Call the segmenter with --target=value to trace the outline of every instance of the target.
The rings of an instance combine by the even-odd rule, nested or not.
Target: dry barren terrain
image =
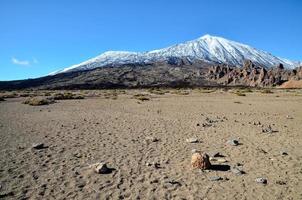
[[[204,90],[174,91],[164,94],[159,92],[150,94],[147,90],[126,90],[117,92],[107,91],[84,91],[86,99],[72,100],[57,100],[52,105],[32,106],[22,103],[26,97],[8,98],[0,102],[0,198],[7,199],[214,199],[302,199],[302,90],[287,91],[274,89],[273,93],[256,91],[251,92],[209,91]],[[203,171],[191,169],[191,157],[193,149],[211,154],[218,151],[222,157],[211,161],[213,169]],[[106,162],[113,172],[106,174],[97,174],[89,166],[97,162]],[[244,173],[237,176],[231,169],[238,165]],[[44,143],[45,148],[37,149],[31,148],[34,143]],[[233,146],[226,142],[231,139],[239,140],[239,146]],[[265,178],[268,184],[258,183],[254,180],[260,177]],[[186,142],[190,138],[196,138],[199,142],[193,143]],[[159,141],[152,141],[151,137],[155,138]]]

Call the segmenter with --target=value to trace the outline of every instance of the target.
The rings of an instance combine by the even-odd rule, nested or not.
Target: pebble
[[[285,151],[283,150],[279,152],[281,153],[280,154],[284,156],[288,155],[289,154]]]
[[[37,172],[33,172],[32,175],[33,179],[37,180],[39,177],[36,173]]]
[[[267,127],[262,129],[262,133],[273,133],[274,132],[271,126],[270,125]]]
[[[216,161],[220,163],[223,163],[228,162],[226,159],[222,158],[217,158]]]
[[[279,180],[275,182],[277,183],[275,184],[282,185],[286,185],[286,182],[284,181]]]
[[[37,150],[45,148],[44,143],[36,143],[32,145],[33,150],[34,149],[38,149]]]
[[[258,183],[265,184],[267,184],[267,179],[265,178],[259,177],[261,178],[257,178],[254,180]]]
[[[152,166],[156,169],[159,169],[160,167],[160,163],[155,162],[149,163],[151,162],[146,162],[146,166],[150,166],[148,167]]]
[[[150,184],[159,183],[159,180],[157,179],[155,179],[151,181],[150,180]]]
[[[156,137],[148,136],[146,137],[146,141],[155,142],[159,141]]]
[[[198,141],[198,139],[196,138],[190,138],[186,139],[186,142],[191,143],[197,143]]]
[[[212,125],[213,124],[203,123],[202,126],[202,127],[206,128],[204,127],[211,127]]]
[[[151,164],[155,167],[153,168],[159,169],[160,168],[160,164],[156,162],[154,162]]]
[[[179,187],[177,186],[181,186],[181,183],[179,181],[171,180],[167,180],[169,181],[164,182],[169,185],[173,185]]]
[[[228,144],[232,146],[236,146],[240,144],[239,143],[238,140],[232,139],[230,140],[228,140],[227,143]]]
[[[244,172],[236,166],[232,168],[231,171],[233,173],[236,175],[240,175],[244,174]]]
[[[213,176],[208,178],[210,179],[208,180],[213,181],[217,181],[222,180],[222,177],[218,176]]]
[[[86,183],[85,181],[80,181],[76,183],[76,187],[81,188],[85,187]]]
[[[254,120],[253,125],[257,125],[260,126],[261,124],[261,122],[260,121],[256,122]]]
[[[94,165],[95,167],[95,169],[94,169],[96,173],[101,174],[106,174],[111,172],[111,170],[107,167],[106,163],[98,163]]]

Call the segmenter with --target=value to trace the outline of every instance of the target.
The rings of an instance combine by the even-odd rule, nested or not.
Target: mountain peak
[[[243,44],[220,37],[207,34],[197,39],[162,49],[139,53],[140,52],[118,51],[108,51],[96,57],[76,65],[64,69],[56,73],[91,69],[110,65],[111,66],[119,66],[124,64],[145,63],[150,63],[164,60],[168,60],[172,57],[179,58],[188,58],[191,60],[201,60],[210,63],[222,63],[237,66],[242,65],[245,60],[250,60],[256,64],[267,68],[279,65],[280,63],[289,68],[297,67],[298,63],[294,62],[274,56],[267,52],[253,48],[247,45]]]
[[[203,36],[198,39],[199,40],[210,40],[208,41],[215,40],[220,40],[231,41],[222,37],[212,35],[208,34],[207,34]]]
[[[219,38],[219,37],[208,34],[206,34],[201,37],[199,38],[202,39],[214,39]]]
[[[111,51],[107,51],[100,55],[101,56],[105,56],[118,55],[122,55],[135,54],[135,52],[123,51],[115,51],[109,50]]]
[[[203,35],[201,38],[200,36],[201,39],[212,38],[213,36],[209,34],[207,34]]]

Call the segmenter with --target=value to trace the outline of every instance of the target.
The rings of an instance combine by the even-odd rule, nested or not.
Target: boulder
[[[191,165],[193,169],[200,169],[204,170],[209,169],[211,168],[211,164],[209,160],[209,156],[205,153],[202,154],[197,152],[192,155],[191,161]]]

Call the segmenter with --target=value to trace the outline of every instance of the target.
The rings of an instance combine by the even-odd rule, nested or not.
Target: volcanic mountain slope
[[[75,71],[69,72],[33,79],[14,81],[8,81],[0,82],[0,90],[23,89],[27,88],[46,89],[93,89],[116,88],[129,88],[152,87],[181,87],[204,86],[216,85],[214,81],[209,81],[204,78],[210,66],[206,63],[200,62],[193,64],[189,63],[189,61],[182,59],[172,65],[166,62],[160,62],[149,64],[127,64],[116,67],[109,66],[97,68],[89,70]]]
[[[219,37],[206,35],[195,40],[190,41],[172,46],[167,48],[141,53],[121,51],[109,51],[89,60],[53,73],[54,74],[66,72],[86,70],[107,66],[120,66],[126,64],[141,64],[141,65],[165,61],[173,64],[174,60],[182,59],[184,58],[193,63],[197,60],[213,64],[226,64],[236,66],[236,65],[241,66],[245,60],[250,60],[256,64],[265,67],[270,67],[282,64],[287,68],[295,68],[299,63],[294,62],[274,56],[267,52],[253,48],[247,45],[236,42]]]
[[[25,89],[29,88],[38,89],[101,89],[124,88],[137,88],[160,87],[188,87],[237,86],[264,87],[277,86],[289,80],[298,80],[302,79],[302,67],[291,70],[284,68],[282,64],[277,67],[268,69],[256,65],[250,61],[245,61],[243,67],[237,67],[224,64],[209,65],[209,63],[199,61],[199,62],[192,63],[186,59],[174,60],[173,64],[166,62],[158,62],[150,64],[127,64],[116,67],[113,66],[101,67],[89,70],[75,71],[57,74],[36,79],[32,79],[16,81],[0,82],[0,90]]]

